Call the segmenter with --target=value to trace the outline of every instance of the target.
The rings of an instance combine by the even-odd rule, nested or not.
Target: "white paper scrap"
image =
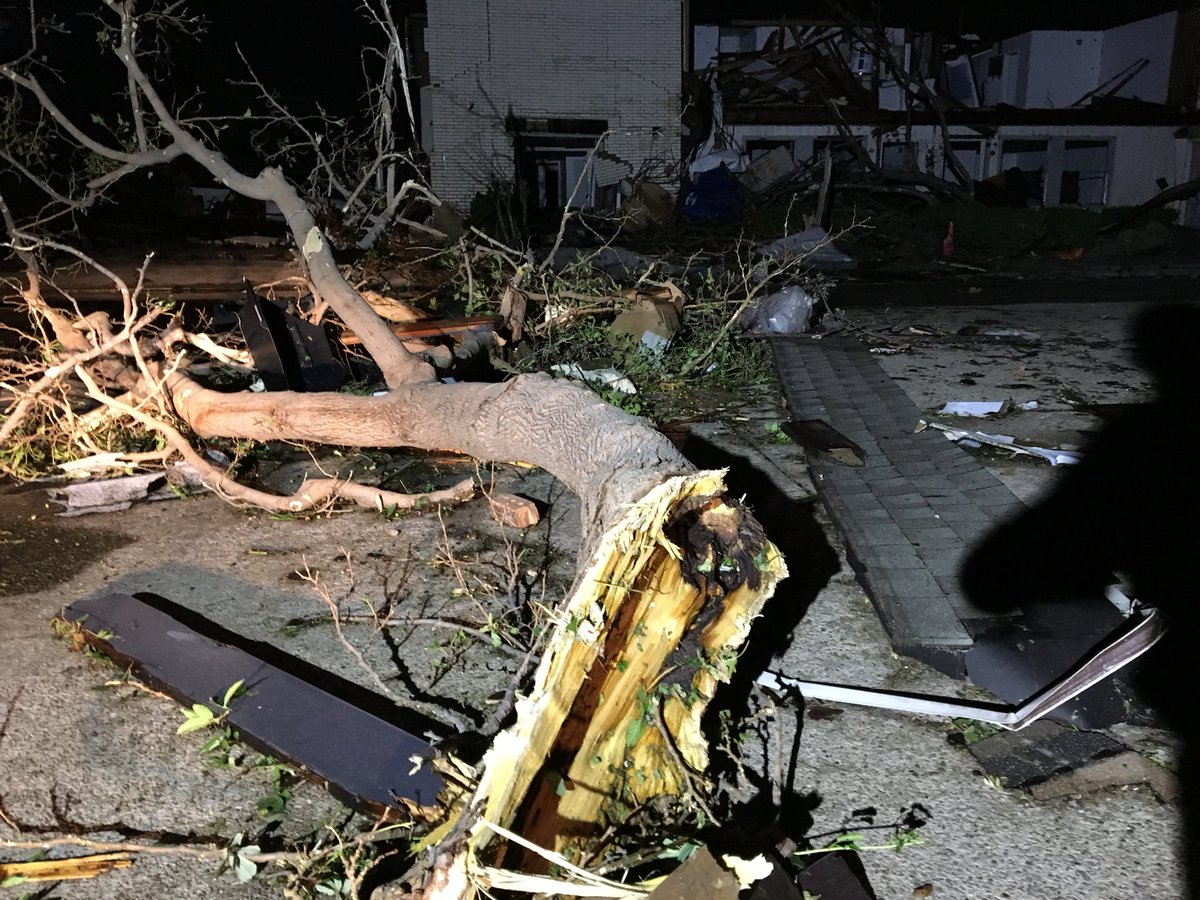
[[[947,415],[970,416],[981,417],[1000,413],[1006,408],[1006,401],[952,401],[947,403],[939,410],[940,414]]]

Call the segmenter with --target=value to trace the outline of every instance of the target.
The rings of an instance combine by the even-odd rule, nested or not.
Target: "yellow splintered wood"
[[[12,878],[19,878],[25,881],[51,881],[93,878],[114,869],[126,868],[132,865],[132,859],[128,853],[116,852],[61,859],[24,862],[0,863],[0,881]]]
[[[678,562],[661,549],[647,567],[652,576],[646,585],[628,600],[631,608],[621,614],[628,624],[614,657],[605,660],[606,668],[599,690],[600,700],[568,772],[569,790],[564,792],[557,806],[561,818],[581,822],[596,822],[607,802],[638,803],[655,796],[680,792],[680,774],[657,726],[655,689],[668,658],[703,603],[702,593],[683,579]]]
[[[653,721],[630,725],[637,716],[646,716],[646,697],[653,695],[665,661],[704,602],[698,591],[683,580],[677,561],[680,552],[662,532],[675,509],[684,502],[723,494],[723,472],[708,471],[672,478],[647,494],[601,539],[592,560],[557,617],[530,696],[518,702],[516,723],[497,737],[484,760],[484,774],[476,794],[488,822],[511,823],[567,724],[583,733],[567,742],[573,755],[567,765],[557,812],[562,820],[583,824],[597,822],[605,805],[628,789],[637,800],[678,791],[682,776]],[[780,553],[767,543],[760,587],[737,589],[726,598],[721,613],[705,628],[700,641],[712,659],[737,651],[761,607],[787,572]],[[685,760],[700,771],[708,758],[697,723],[718,681],[715,672],[700,668],[693,679],[693,693],[702,698],[689,706],[678,700],[668,701],[665,718]],[[613,646],[605,648],[611,629],[619,626],[630,633],[615,636]],[[487,830],[475,833],[476,850],[489,840]],[[574,708],[577,721],[568,722]]]

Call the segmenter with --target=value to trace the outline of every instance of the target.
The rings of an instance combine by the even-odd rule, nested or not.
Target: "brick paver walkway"
[[[851,561],[877,607],[897,652],[917,657],[951,674],[962,675],[963,657],[975,637],[994,623],[966,605],[955,578],[966,548],[995,523],[1023,507],[1009,489],[965,451],[934,430],[913,433],[923,413],[858,340],[837,336],[819,340],[803,337],[772,339],[773,356],[792,419],[823,419],[868,452],[865,467],[852,467],[811,459],[813,479],[836,524],[845,536]]]

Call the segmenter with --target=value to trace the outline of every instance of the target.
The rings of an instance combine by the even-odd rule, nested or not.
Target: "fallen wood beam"
[[[255,285],[290,283],[307,291],[307,284],[297,263],[281,250],[253,250],[239,247],[235,254],[214,246],[200,258],[156,257],[146,272],[145,289],[150,297],[183,300],[233,301],[244,295],[243,279],[247,278]],[[54,285],[79,300],[91,301],[121,301],[109,277],[93,269],[81,268],[55,272],[50,280]],[[142,258],[111,262],[111,268],[131,285],[135,283]],[[53,291],[47,291],[47,299],[53,300]]]
[[[391,329],[393,333],[405,340],[454,335],[494,327],[495,316],[482,316],[456,319],[393,325]],[[340,339],[342,344],[349,346],[361,345],[362,339],[350,331],[344,331]]]

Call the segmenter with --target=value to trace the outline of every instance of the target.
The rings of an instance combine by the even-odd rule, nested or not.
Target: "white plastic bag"
[[[800,285],[791,285],[778,292],[770,295],[755,307],[748,308],[741,316],[740,323],[749,333],[764,334],[768,333],[781,334],[809,333],[815,301]]]

